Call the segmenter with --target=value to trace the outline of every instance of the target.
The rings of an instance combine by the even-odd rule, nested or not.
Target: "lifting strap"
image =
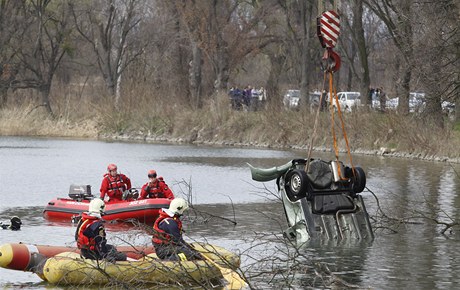
[[[350,165],[353,171],[353,174],[355,174],[347,135],[345,130],[345,126],[341,109],[338,100],[336,89],[333,84],[333,73],[338,71],[340,67],[340,56],[336,53],[333,50],[337,42],[340,32],[340,18],[337,11],[338,0],[329,1],[319,0],[318,3],[318,11],[319,15],[317,19],[317,35],[322,46],[325,50],[322,59],[322,67],[324,71],[323,87],[321,91],[320,102],[316,114],[311,142],[309,148],[307,161],[305,167],[305,171],[308,172],[314,140],[316,136],[317,126],[320,111],[325,92],[326,80],[329,79],[329,101],[331,117],[331,130],[333,141],[333,145],[336,161],[339,161],[339,152],[335,128],[334,112],[336,107],[341,124],[342,133],[345,140],[347,151],[350,161]],[[332,10],[326,11],[324,9],[326,2],[332,2],[333,5]],[[340,171],[341,169],[339,165],[338,170],[339,175],[341,178],[345,175]]]
[[[333,140],[333,144],[336,161],[339,161],[339,152],[335,130],[335,122],[334,117],[335,109],[333,104],[334,100],[336,105],[338,115],[340,120],[342,132],[346,145],[347,153],[349,157],[350,161],[350,165],[354,174],[354,168],[350,148],[348,139],[345,128],[345,124],[342,113],[337,94],[336,89],[333,85],[333,72],[331,71],[327,72],[326,70],[325,74],[329,74],[329,89],[330,101],[331,123],[331,129]],[[340,167],[338,167],[339,171],[339,176],[344,176],[340,171]]]
[[[345,128],[345,123],[343,117],[336,90],[334,86],[333,77],[335,70],[331,67],[326,67],[324,71],[323,87],[321,91],[320,102],[316,113],[312,137],[309,148],[307,162],[306,161],[305,171],[308,172],[311,156],[312,149],[315,137],[316,137],[317,125],[319,117],[319,113],[321,109],[321,104],[325,96],[323,92],[325,92],[325,87],[327,79],[329,80],[329,107],[331,118],[331,132],[333,141],[333,145],[336,161],[339,161],[339,151],[335,127],[335,108],[337,108],[337,112],[341,125],[343,135],[346,145],[347,153],[350,161],[350,165],[353,171],[353,174],[355,174],[354,169],[353,162],[348,139]],[[339,170],[342,170],[338,167],[338,172],[340,177],[343,177],[345,175]]]

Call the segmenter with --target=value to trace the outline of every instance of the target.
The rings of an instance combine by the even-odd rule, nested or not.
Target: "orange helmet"
[[[114,164],[109,164],[107,168],[108,171],[116,170],[115,171],[117,170],[117,166]]]
[[[157,172],[156,171],[152,169],[153,170],[149,170],[148,172],[148,176],[149,178],[156,177],[157,176]]]

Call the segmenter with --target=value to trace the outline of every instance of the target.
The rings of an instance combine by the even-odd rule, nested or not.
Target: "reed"
[[[271,100],[262,111],[238,111],[232,110],[226,94],[219,94],[206,101],[201,109],[195,109],[173,97],[132,93],[127,102],[122,102],[118,107],[113,105],[112,97],[100,94],[98,98],[70,97],[55,103],[55,118],[48,117],[40,108],[31,105],[11,106],[0,110],[0,135],[9,135],[85,138],[107,138],[123,136],[127,139],[153,139],[170,140],[175,142],[274,147],[278,148],[307,147],[313,141],[313,147],[332,148],[331,117],[329,112],[320,112],[317,132],[313,136],[313,130],[316,114],[305,107],[299,111],[289,111],[281,107],[281,101]],[[372,111],[344,113],[345,128],[352,150],[380,150],[382,147],[399,152],[415,153],[421,156],[438,156],[459,157],[460,133],[450,121],[446,119],[444,128],[436,127],[418,115],[401,116],[392,111],[384,114]],[[339,147],[345,151],[345,143],[337,114],[334,120]]]

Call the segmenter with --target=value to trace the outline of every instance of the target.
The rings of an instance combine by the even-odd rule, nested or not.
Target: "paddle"
[[[223,267],[219,265],[214,261],[210,258],[205,255],[205,254],[201,253],[201,257],[206,260],[212,264],[221,271],[222,275],[224,278],[228,283],[228,285],[224,288],[227,289],[241,289],[247,285],[245,281],[239,275],[239,274],[232,270],[233,269]],[[190,246],[196,250],[192,244],[189,244]]]

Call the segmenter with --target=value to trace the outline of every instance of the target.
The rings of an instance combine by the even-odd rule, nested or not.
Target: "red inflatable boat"
[[[81,251],[75,247],[56,246],[44,245],[38,245],[18,243],[10,243],[6,244],[0,245],[0,267],[8,269],[26,271],[35,272],[39,266],[43,264],[46,259],[63,252],[74,252],[78,253]],[[140,259],[147,255],[155,252],[154,247],[136,246],[118,246],[116,250],[126,253],[129,258],[136,259]]]
[[[146,199],[136,200],[136,194],[131,193],[121,201],[110,201],[106,203],[105,210],[104,220],[126,220],[135,219],[148,224],[152,224],[158,216],[161,208],[168,208],[171,200],[164,198]],[[94,198],[89,185],[82,186],[70,185],[69,198],[56,198],[50,201],[45,207],[43,214],[46,219],[53,220],[66,220],[70,221],[74,218],[78,216],[83,212],[88,210],[90,200]]]

